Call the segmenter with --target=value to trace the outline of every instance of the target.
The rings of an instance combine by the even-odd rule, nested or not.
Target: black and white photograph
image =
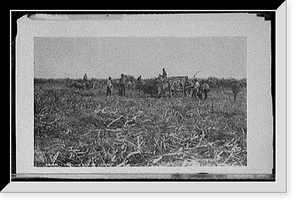
[[[226,166],[247,166],[247,39],[243,37],[106,37],[92,38],[34,37],[34,167],[127,167],[136,166],[151,167]]]
[[[249,85],[248,75],[252,67],[263,75],[272,73],[264,68],[271,67],[271,23],[265,20],[268,13],[262,16],[248,13],[200,14],[148,14],[138,13],[107,15],[103,14],[85,15],[57,15],[38,14],[27,17],[26,21],[42,23],[35,29],[39,32],[43,31],[47,35],[32,35],[32,45],[34,123],[33,160],[34,168],[96,168],[108,170],[110,174],[132,168],[148,173],[157,173],[161,170],[171,174],[180,171],[184,173],[206,172],[201,168],[212,168],[215,172],[225,168],[239,168],[241,175],[249,163],[248,141],[248,105],[251,101],[247,92]],[[266,102],[264,113],[272,110],[271,102]],[[271,171],[273,164],[270,158],[266,167]],[[42,30],[50,24],[50,34]],[[272,148],[268,147],[267,155],[272,156]],[[69,31],[68,20],[75,26]],[[259,63],[263,62],[262,68],[252,66]],[[253,31],[248,31],[249,27],[258,27]],[[271,93],[264,98],[271,101]],[[259,59],[253,59],[252,51]],[[86,29],[80,26],[86,22]],[[254,84],[250,81],[250,91]],[[266,131],[273,129],[270,125]],[[259,47],[253,47],[259,42]],[[244,22],[247,26],[241,27]]]
[[[132,191],[169,192],[188,191],[202,192],[211,191],[260,191],[271,190],[282,191],[284,183],[280,177],[285,174],[285,167],[277,167],[284,163],[284,155],[278,156],[277,152],[284,153],[285,139],[275,138],[280,132],[276,127],[275,115],[279,106],[284,104],[277,99],[276,83],[284,84],[279,77],[284,77],[286,71],[275,66],[280,63],[276,58],[286,50],[277,50],[279,39],[285,37],[282,33],[275,36],[276,29],[281,27],[277,11],[193,12],[168,11],[106,12],[74,12],[58,13],[52,11],[26,14],[17,19],[17,31],[13,46],[15,85],[15,135],[12,139],[12,181],[31,181],[95,181],[103,186],[84,187],[89,191]],[[75,186],[68,189],[64,187],[44,189],[52,191],[76,191],[81,189]],[[261,181],[261,187],[248,187],[247,182]],[[126,187],[127,181],[136,181],[137,187]],[[162,182],[159,187],[146,183],[155,180]],[[272,187],[264,182],[276,183],[279,187]],[[109,181],[115,182],[119,187],[114,187]],[[169,181],[179,186],[170,186]],[[230,181],[236,183],[228,187]],[[208,181],[216,182],[217,187]],[[284,6],[281,15],[285,14]],[[193,186],[188,183],[198,183]]]

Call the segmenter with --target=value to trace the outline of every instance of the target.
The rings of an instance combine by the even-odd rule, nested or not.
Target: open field
[[[104,87],[82,91],[68,87],[61,81],[35,82],[34,95],[34,165],[38,167],[50,166],[73,167],[99,167],[130,166],[231,166],[247,166],[247,92],[246,87],[241,88],[236,101],[233,100],[232,90],[222,88],[214,88],[210,91],[208,99],[204,101],[196,100],[190,97],[174,97],[152,98],[134,91],[128,91],[125,97],[118,96],[117,91],[113,91],[113,96],[106,97]]]

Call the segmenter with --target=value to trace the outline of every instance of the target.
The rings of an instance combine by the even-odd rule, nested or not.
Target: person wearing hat
[[[125,81],[124,74],[121,74],[121,79],[120,77],[119,84],[120,88],[118,89],[120,89],[119,93],[120,91],[120,96],[125,96]]]
[[[106,95],[109,96],[112,94],[112,86],[111,77],[109,77],[107,81],[107,91]]]

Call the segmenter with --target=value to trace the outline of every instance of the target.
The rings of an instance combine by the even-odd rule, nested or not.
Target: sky
[[[162,73],[162,69],[165,68],[169,76],[188,76],[191,78],[196,72],[200,71],[195,77],[202,78],[214,77],[219,78],[229,78],[231,77],[240,79],[247,77],[247,37],[212,37],[208,36],[200,37],[132,37],[127,37],[34,37],[34,78],[82,78],[86,72],[88,78],[95,78],[104,79],[110,76],[113,78],[119,78],[121,74],[132,75],[136,77],[140,75],[144,78],[149,78],[156,77]]]

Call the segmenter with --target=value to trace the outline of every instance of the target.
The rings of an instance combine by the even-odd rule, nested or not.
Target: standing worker
[[[84,81],[88,80],[87,79],[87,75],[86,72],[83,78]]]
[[[200,84],[197,79],[194,79],[194,84],[193,88],[192,97],[197,98],[198,94],[200,90]]]
[[[163,72],[162,75],[163,79],[167,78],[167,74],[165,70],[165,68],[163,68]]]
[[[142,76],[140,75],[137,79],[137,84],[136,87],[137,85],[136,89],[139,91],[139,95],[141,90],[142,84],[142,79],[141,81]]]
[[[238,92],[239,92],[239,85],[238,81],[235,80],[232,84],[231,87],[234,97],[234,100],[236,100]]]
[[[119,83],[120,89],[119,87],[120,91],[120,96],[125,96],[125,81],[124,74],[121,74],[121,78],[120,78]]]
[[[208,84],[204,81],[204,85],[203,83],[202,87],[204,95],[204,100],[206,100],[208,96],[208,92],[210,91],[210,88]]]
[[[109,96],[112,94],[112,86],[111,77],[109,77],[107,81],[107,91],[106,95]]]

